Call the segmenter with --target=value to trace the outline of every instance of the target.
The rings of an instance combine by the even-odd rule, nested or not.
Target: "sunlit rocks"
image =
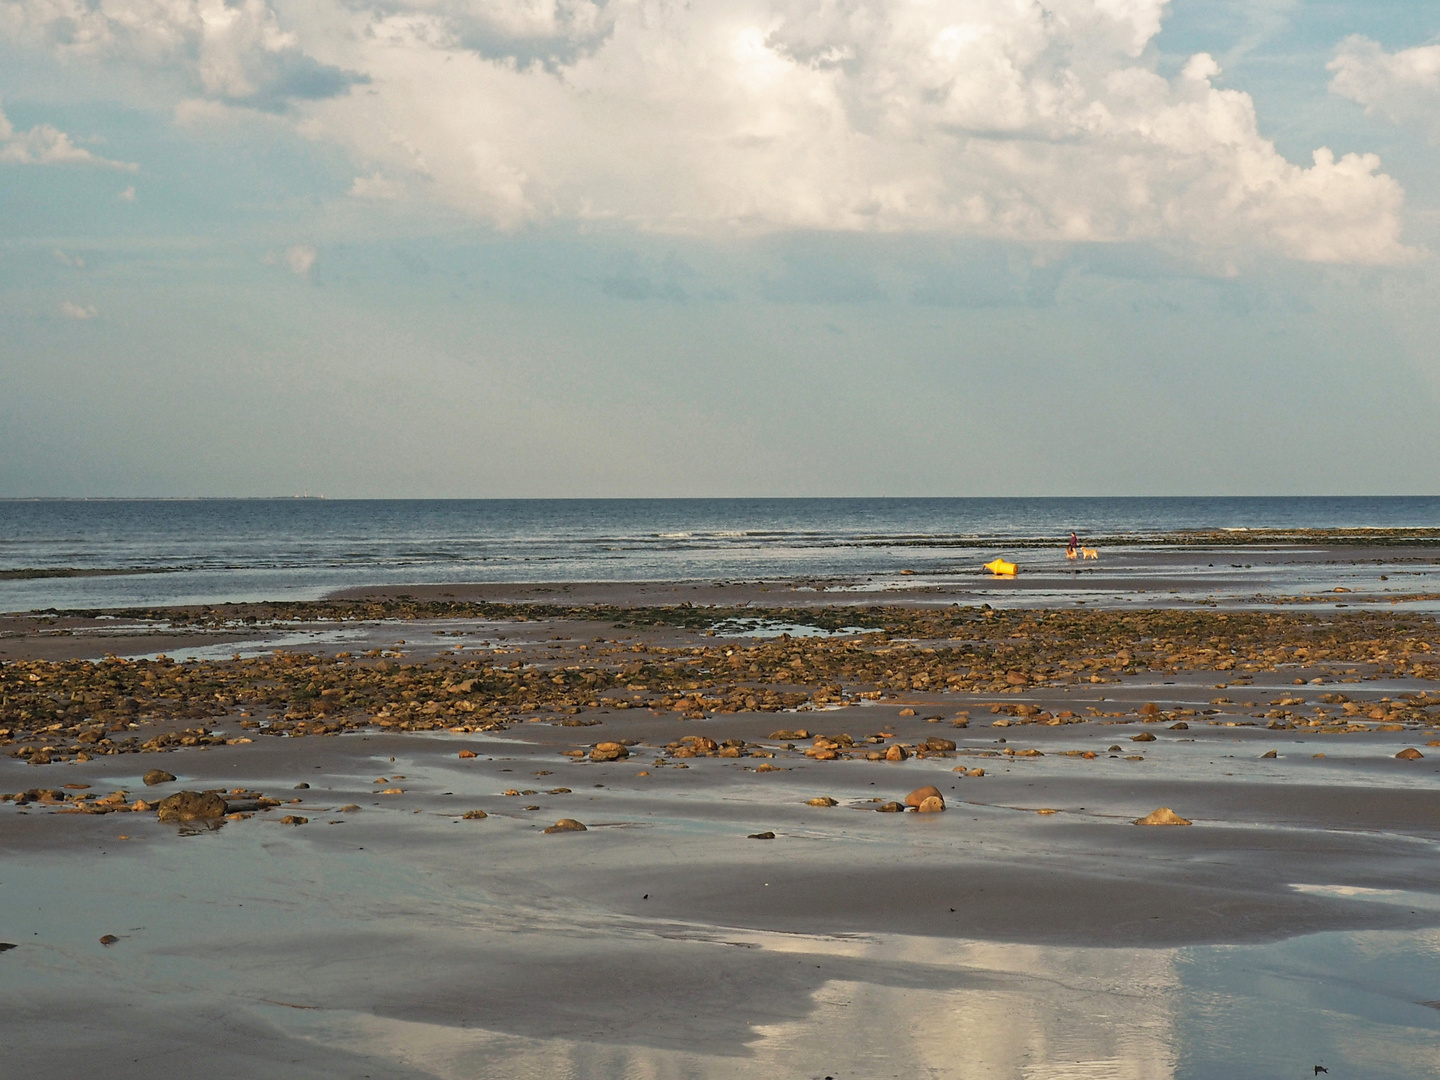
[[[1423,758],[1424,755],[1417,749],[1410,747],[1402,750],[1395,755],[1396,758],[1402,760],[1415,760]]]
[[[939,789],[932,785],[928,785],[915,789],[906,795],[904,801],[905,805],[918,808],[927,798],[937,798],[941,800],[941,809],[943,809],[943,797]]]
[[[916,808],[917,812],[922,813],[930,813],[945,811],[945,805],[942,797],[938,795],[934,795],[926,798],[920,802]]]
[[[1148,732],[1142,732],[1134,736],[1130,737],[1130,741],[1137,742],[1151,742],[1156,741],[1156,737],[1152,734]]]
[[[900,813],[905,810],[905,806],[901,803],[892,801],[879,804],[875,808],[877,812],[888,813]]]
[[[584,824],[572,818],[561,818],[553,825],[544,830],[544,834],[551,834],[588,831]]]
[[[485,811],[478,809],[473,809],[462,814],[462,820],[482,820],[489,816]]]
[[[905,761],[909,756],[906,750],[898,744],[894,744],[887,748],[884,755],[885,760],[893,762]]]
[[[215,792],[207,792],[181,791],[161,800],[157,806],[158,819],[165,822],[182,822],[222,818],[227,812],[225,800]]]
[[[622,743],[610,741],[597,743],[591,751],[589,756],[591,761],[600,762],[614,761],[628,758],[629,754],[628,748]]]
[[[1191,821],[1180,816],[1168,807],[1160,807],[1144,817],[1135,820],[1132,824],[1141,825],[1192,825]]]
[[[172,782],[176,780],[176,776],[164,770],[158,769],[151,769],[144,774],[142,778],[143,782],[146,786],[155,786],[160,784]]]
[[[808,799],[806,805],[817,807],[832,807],[838,805],[837,800],[826,796]]]

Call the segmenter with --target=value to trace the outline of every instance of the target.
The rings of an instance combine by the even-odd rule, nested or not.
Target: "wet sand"
[[[164,824],[151,812],[75,813],[76,804],[0,804],[0,942],[0,1056],[21,1075],[191,1076],[199,1062],[218,1076],[525,1077],[1169,1077],[1301,1076],[1323,1063],[1334,1076],[1440,1077],[1440,885],[1440,697],[1423,661],[1440,643],[1423,617],[1353,661],[1288,657],[1248,672],[1203,668],[1196,651],[1139,669],[973,690],[876,688],[853,679],[833,701],[813,698],[830,676],[792,681],[812,697],[778,710],[664,707],[653,671],[643,694],[620,682],[571,714],[546,701],[497,713],[492,724],[402,731],[360,725],[322,736],[256,707],[279,734],[240,726],[239,705],[204,720],[211,743],[151,753],[118,752],[37,766],[0,756],[0,792],[47,789],[152,800],[179,790],[264,792],[284,805],[210,823]],[[658,650],[748,649],[775,638],[713,637],[703,627],[646,623],[634,612],[623,628],[576,619],[421,619],[225,630],[136,621],[119,635],[90,633],[105,621],[17,622],[7,661],[179,650],[252,647],[303,631],[317,654],[380,649],[414,677],[474,655],[553,673],[638,663]],[[945,795],[943,814],[876,813],[874,807],[930,783]],[[742,743],[742,757],[679,756],[682,736]],[[831,761],[806,755],[816,732],[856,739]],[[134,721],[137,737],[197,722],[160,712]],[[1167,805],[1195,824],[1148,828],[1130,822]],[[623,739],[630,756],[611,762],[568,755]],[[567,602],[619,604],[642,593],[572,592]],[[900,637],[840,636],[890,657]],[[587,832],[544,834],[562,816],[584,821]],[[139,777],[158,765],[178,779],[147,788]],[[483,599],[531,602],[550,594],[496,591]],[[865,752],[908,746],[905,761],[869,760]],[[672,585],[642,602],[671,604],[687,590]],[[1026,630],[1043,653],[1049,623]],[[927,737],[954,742],[954,750],[925,751]],[[803,660],[818,672],[828,639]],[[1415,662],[1397,668],[1401,634]]]

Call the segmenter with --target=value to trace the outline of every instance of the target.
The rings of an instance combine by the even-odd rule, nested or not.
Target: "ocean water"
[[[951,572],[997,554],[1052,539],[1058,548],[1073,529],[1088,543],[1155,538],[1178,530],[1440,526],[1440,497],[1299,498],[475,500],[0,500],[0,610],[315,598],[335,589],[368,584],[467,582],[796,579],[894,574],[902,565],[921,574]],[[16,576],[13,571],[107,571],[103,576]]]

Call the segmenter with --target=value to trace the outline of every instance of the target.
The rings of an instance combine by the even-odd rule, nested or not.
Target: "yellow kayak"
[[[1017,564],[1006,561],[1001,558],[997,558],[983,567],[988,570],[993,574],[997,576],[1014,576],[1017,571]]]

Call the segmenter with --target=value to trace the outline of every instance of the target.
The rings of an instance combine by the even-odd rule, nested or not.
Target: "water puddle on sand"
[[[0,1009],[7,1059],[17,1074],[176,1077],[198,1060],[214,1075],[561,1078],[565,1080],[932,1077],[941,1080],[1229,1080],[1310,1075],[1317,1064],[1336,1077],[1405,1080],[1439,1077],[1440,930],[1332,932],[1261,944],[1144,948],[1059,947],[885,934],[790,934],[616,914],[586,899],[587,866],[626,858],[624,847],[594,848],[537,836],[520,824],[491,821],[417,854],[416,841],[386,828],[352,841],[269,824],[180,839],[156,824],[125,823],[141,839],[0,862],[0,937],[20,946],[0,955]],[[1431,894],[1304,884],[1299,890],[1384,903],[1438,905]],[[571,868],[557,879],[554,859]]]

